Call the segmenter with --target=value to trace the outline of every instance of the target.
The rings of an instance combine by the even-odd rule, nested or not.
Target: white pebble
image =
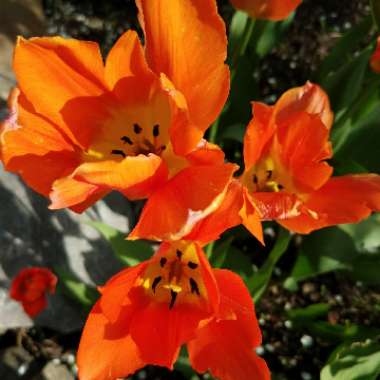
[[[313,344],[313,338],[311,336],[307,335],[303,335],[300,340],[301,343],[303,347],[308,348],[312,346]]]
[[[288,329],[291,329],[293,326],[293,322],[291,320],[287,320],[284,322],[284,326]]]
[[[260,346],[258,346],[255,351],[256,351],[257,355],[261,356],[265,354],[265,350],[264,347]]]
[[[29,366],[28,363],[23,363],[18,367],[17,372],[20,377],[24,375],[26,373]]]
[[[301,372],[301,376],[303,380],[310,380],[312,379],[312,375],[310,373],[306,372]]]

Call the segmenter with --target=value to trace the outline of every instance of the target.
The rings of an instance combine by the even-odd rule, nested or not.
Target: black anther
[[[158,137],[159,135],[159,124],[157,124],[153,126],[153,135],[154,137]]]
[[[133,145],[133,143],[131,139],[127,136],[123,136],[121,139],[124,143],[128,143],[129,145]]]
[[[190,261],[188,263],[188,267],[191,269],[196,269],[198,266],[198,264]]]
[[[254,184],[257,184],[258,182],[258,178],[256,174],[253,175],[253,180]]]
[[[113,150],[112,149],[111,154],[120,155],[124,158],[126,157],[126,154],[121,150]]]
[[[270,180],[272,176],[273,173],[272,170],[267,170],[267,180]]]
[[[197,282],[192,278],[189,279],[191,289],[191,293],[196,293],[199,297],[200,295],[200,293]]]
[[[142,127],[138,124],[136,123],[133,125],[134,131],[136,134],[140,134],[142,130]]]
[[[159,276],[155,278],[152,284],[152,289],[154,294],[156,290],[156,288],[161,280],[162,278],[163,277]]]
[[[165,265],[167,261],[167,258],[163,257],[161,257],[160,262],[160,266],[163,268]]]
[[[177,254],[178,259],[181,259],[183,254],[183,252],[181,252],[181,251],[177,249],[176,252],[176,256]]]
[[[172,290],[171,291],[171,299],[169,307],[169,309],[172,309],[175,303],[178,293]]]

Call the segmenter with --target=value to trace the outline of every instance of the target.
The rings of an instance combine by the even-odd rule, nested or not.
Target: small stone
[[[258,346],[255,351],[256,351],[256,354],[260,356],[263,356],[265,354],[265,350],[263,346]]]
[[[310,373],[306,372],[301,372],[301,376],[302,380],[310,380],[312,379],[312,375]]]
[[[264,326],[266,322],[264,318],[260,318],[259,321],[258,320],[260,326]]]
[[[293,326],[293,322],[291,320],[287,320],[284,322],[284,326],[288,329],[291,329]]]
[[[315,292],[316,288],[315,284],[308,282],[307,282],[302,285],[302,292],[304,295],[308,295],[314,292]]]
[[[275,348],[272,344],[268,343],[269,344],[265,344],[265,350],[271,353],[273,353],[275,350]]]
[[[314,342],[312,337],[308,335],[303,335],[300,340],[301,343],[304,348],[310,348],[313,344]]]

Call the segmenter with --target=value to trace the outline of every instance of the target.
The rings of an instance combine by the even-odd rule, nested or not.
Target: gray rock
[[[0,167],[0,328],[29,327],[33,322],[25,314],[19,304],[9,299],[8,291],[12,278],[23,268],[33,266],[45,266],[53,269],[57,268],[70,273],[79,280],[90,285],[101,285],[122,268],[121,264],[114,256],[107,242],[91,227],[84,222],[88,220],[98,220],[126,232],[129,228],[128,217],[134,219],[129,201],[117,193],[112,194],[81,215],[76,214],[68,210],[50,211],[47,207],[49,202],[25,186],[16,175],[6,172]],[[59,292],[49,298],[49,307],[35,319],[34,323],[65,332],[81,329],[85,316],[76,303]]]

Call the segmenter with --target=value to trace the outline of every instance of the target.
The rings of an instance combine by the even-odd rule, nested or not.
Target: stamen
[[[198,264],[190,261],[188,263],[188,267],[191,269],[196,269],[198,266]]]
[[[153,126],[153,135],[154,137],[158,137],[159,135],[159,124],[157,124]]]
[[[267,170],[267,180],[270,180],[272,176],[273,173],[272,170]]]
[[[163,257],[160,259],[160,265],[162,269],[165,265],[167,261],[167,258]]]
[[[152,289],[154,294],[156,290],[156,288],[160,282],[162,278],[163,277],[159,276],[155,278],[152,284]]]
[[[175,303],[178,293],[172,290],[171,291],[171,299],[169,307],[169,309],[172,309]]]
[[[123,136],[121,139],[124,143],[128,143],[129,145],[133,145],[133,143],[131,139],[127,136]]]
[[[112,149],[111,154],[120,155],[124,158],[126,157],[126,154],[121,150],[113,150]]]
[[[258,184],[258,178],[256,174],[253,175],[253,180],[254,184]]]
[[[200,295],[200,293],[197,282],[192,278],[189,279],[191,289],[191,293],[196,293],[199,297]]]
[[[133,125],[134,131],[136,134],[140,134],[142,130],[141,126],[138,124],[136,123]]]
[[[278,190],[280,190],[280,191],[284,189],[284,186],[280,184],[278,184]]]
[[[183,253],[179,250],[177,248],[176,254],[179,260],[180,259],[181,260]]]

